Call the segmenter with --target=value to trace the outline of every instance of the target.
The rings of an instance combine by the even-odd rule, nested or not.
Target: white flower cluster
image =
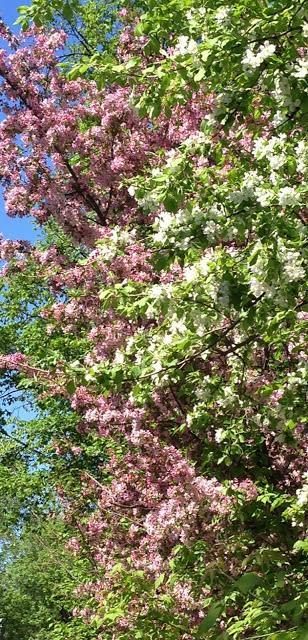
[[[300,140],[295,149],[295,151],[297,162],[297,168],[299,172],[300,173],[305,174],[308,169],[308,145],[305,140]]]
[[[236,401],[237,404],[242,404],[242,402],[239,398],[237,391],[230,386],[231,385],[226,385],[223,389],[223,396],[221,397],[216,401],[218,406],[223,407],[227,407],[231,405]]]
[[[184,279],[189,283],[200,279],[200,276],[208,276],[211,270],[215,263],[215,255],[213,249],[208,249],[207,251],[198,262],[195,263],[184,268]]]
[[[278,136],[274,136],[268,139],[261,137],[255,140],[253,152],[254,157],[258,160],[264,159],[268,162],[272,171],[269,177],[273,184],[277,183],[278,177],[275,173],[284,166],[287,161],[286,147],[287,139],[286,134],[281,134]]]
[[[117,349],[115,353],[114,362],[114,364],[123,364],[125,360],[125,358],[124,354],[121,350]]]
[[[187,331],[187,327],[186,323],[185,318],[178,318],[176,314],[173,314],[170,320],[169,330],[169,334],[173,337],[175,336],[184,335]]]
[[[153,192],[148,194],[142,198],[136,196],[136,192],[137,190],[135,186],[131,184],[128,188],[128,193],[137,200],[138,204],[146,210],[151,212],[155,210],[159,205],[158,201],[154,198]]]
[[[275,75],[275,80],[274,84],[275,88],[272,92],[273,96],[281,108],[282,107],[286,108],[292,112],[300,105],[300,100],[292,98],[291,90],[291,86],[289,80],[278,71],[277,71]],[[274,127],[280,122],[276,122],[277,118],[283,120],[285,117],[280,110],[276,115],[274,121]]]
[[[164,351],[163,347],[169,346],[176,342],[179,338],[187,333],[188,329],[187,324],[186,325],[187,319],[184,317],[180,318],[174,313],[170,318],[170,323],[163,336],[159,335],[159,334],[152,336],[152,340],[148,347],[149,352],[151,352],[154,356],[154,362],[156,362],[164,359],[164,355],[161,353]]]
[[[283,76],[277,71],[275,75],[275,79],[274,84],[275,88],[272,92],[273,97],[277,100],[278,103],[284,106],[289,106],[291,100],[290,96],[291,90],[290,84],[287,78]]]
[[[296,64],[294,68],[294,70],[291,75],[296,78],[303,79],[307,76],[308,72],[308,57],[306,56],[302,58],[298,58]]]
[[[128,192],[130,196],[131,195],[133,197],[134,197],[136,192],[136,188],[132,185],[131,184],[128,188]]]
[[[215,19],[217,23],[221,26],[225,26],[229,24],[230,24],[230,17],[231,11],[230,7],[220,7],[222,8],[218,9],[215,15]]]
[[[201,131],[199,131],[192,134],[183,141],[183,145],[184,145],[189,148],[197,146],[209,140],[208,136],[207,136]]]
[[[129,231],[118,226],[115,226],[111,231],[111,236],[110,234],[111,239],[114,243],[119,245],[124,246],[134,243],[136,240],[136,230],[134,229]]]
[[[250,286],[251,291],[255,297],[259,297],[261,295],[265,293],[269,296],[273,293],[273,292],[272,288],[263,281],[260,280],[255,277],[252,277],[249,284]]]
[[[207,315],[202,313],[195,310],[194,309],[192,316],[192,321],[196,334],[200,337],[202,337],[205,333],[208,328],[208,317]]]
[[[152,285],[151,290],[150,288],[151,297],[155,299],[166,298],[164,297],[171,298],[172,292],[172,286],[171,282],[166,284],[156,284]]]
[[[267,252],[260,243],[256,243],[254,253],[259,252],[258,258],[254,264],[250,266],[251,277],[250,282],[250,287],[253,294],[257,297],[263,293],[270,295],[274,295],[275,291],[275,282],[267,282],[268,262],[270,257]],[[294,282],[300,280],[305,277],[305,271],[303,267],[303,259],[300,253],[285,246],[283,242],[279,240],[278,245],[278,251],[277,256],[281,265],[281,275],[286,282]]]
[[[195,54],[198,50],[198,45],[196,41],[189,37],[184,35],[179,37],[177,43],[174,48],[174,54],[175,56],[180,55]]]
[[[270,57],[274,54],[276,49],[275,45],[269,43],[269,41],[265,41],[263,45],[255,52],[252,48],[248,48],[242,60],[243,67],[246,72],[251,72],[258,68],[266,59]]]
[[[300,202],[300,193],[295,187],[289,186],[281,187],[277,192],[274,187],[280,181],[279,174],[274,173],[286,163],[288,158],[285,153],[273,152],[277,139],[267,140],[260,139],[255,142],[254,154],[257,159],[266,158],[270,164],[271,172],[269,176],[270,181],[273,183],[273,187],[266,185],[264,178],[255,171],[251,171],[244,174],[240,188],[228,194],[228,200],[233,203],[239,205],[243,202],[251,199],[255,200],[263,207],[267,207],[274,203],[278,202],[281,207],[292,207],[297,206]],[[306,166],[307,158],[305,143],[300,143],[300,147],[296,148],[298,159],[299,169],[304,170]]]
[[[100,258],[101,256],[102,260],[108,262],[114,258],[117,254],[117,247],[113,244],[100,243],[99,248]]]
[[[279,247],[280,260],[282,264],[283,270],[286,276],[288,281],[297,281],[305,277],[305,270],[302,265],[303,260],[299,252],[289,249],[280,242]]]
[[[289,157],[292,156],[296,163],[298,172],[303,174],[307,171],[308,165],[308,147],[305,140],[300,140],[297,144],[293,141],[287,138],[286,134],[281,134],[278,136],[274,136],[268,139],[261,137],[255,140],[253,152],[254,157],[258,160],[265,159],[269,164],[272,172],[269,177],[272,183],[276,183],[280,181],[279,175],[275,173],[287,163]],[[281,195],[279,195],[279,203],[281,204],[286,201],[288,205],[296,204],[300,196],[293,187],[286,187],[281,189]]]
[[[300,387],[306,390],[307,386],[307,379],[308,375],[307,364],[306,360],[298,363],[293,371],[287,373],[286,380],[286,388],[291,390]]]
[[[271,205],[274,197],[274,193],[273,190],[260,187],[256,187],[255,192],[255,196],[257,201],[260,205],[263,208],[267,207]]]
[[[117,255],[119,251],[125,247],[134,243],[135,241],[136,231],[134,230],[129,231],[121,228],[119,226],[115,226],[111,231],[110,235],[106,236],[103,240],[98,241],[97,244],[99,251],[100,258],[105,261],[109,262]]]
[[[270,161],[271,156],[279,151],[283,150],[285,146],[287,137],[286,134],[281,134],[278,136],[274,136],[268,139],[260,137],[255,140],[253,152],[254,157],[259,160],[260,159],[266,158]]]
[[[223,428],[218,428],[215,432],[215,441],[218,443],[220,443],[225,439],[226,433]]]
[[[222,304],[226,303],[229,292],[223,285],[222,287],[217,275],[217,256],[211,247],[209,248],[200,260],[192,264],[185,267],[183,271],[183,276],[185,281],[188,285],[193,284],[194,286],[194,291],[196,291],[198,286],[198,290],[204,292],[211,300]],[[199,328],[202,333],[202,329],[199,324]],[[207,281],[203,281],[205,277]]]
[[[279,203],[282,207],[291,206],[291,207],[296,206],[299,202],[299,195],[295,188],[288,186],[284,186],[286,187],[281,188],[278,195],[278,199]]]
[[[186,266],[183,271],[184,278],[187,283],[191,283],[199,279],[200,274],[198,269],[196,265],[189,265],[191,266]]]
[[[200,272],[203,276],[207,276],[214,265],[215,257],[215,253],[213,249],[208,249],[206,253],[204,253],[204,254],[200,260],[198,266],[200,270]]]
[[[193,8],[187,11],[186,13],[186,17],[189,22],[200,18],[204,18],[206,15],[206,8],[202,7],[203,8]]]
[[[161,302],[167,300],[171,301],[173,296],[173,283],[167,283],[165,284],[155,284],[150,287],[148,291],[149,299],[151,301],[145,313],[146,317],[150,319],[157,317],[160,313]]]
[[[170,149],[166,154],[166,159],[165,168],[166,168],[170,170],[171,168],[172,173],[176,173],[180,168],[183,162],[183,157],[182,153],[177,150],[173,149]],[[158,175],[157,176],[162,172],[158,169],[156,174],[155,173],[155,169],[152,171],[152,175]]]
[[[186,216],[184,210],[180,210],[175,214],[165,211],[158,215],[153,226],[155,232],[153,238],[155,244],[164,244],[167,240],[171,241],[168,232],[172,227],[180,226],[185,220]]]
[[[308,471],[305,475],[304,473],[304,478],[306,481],[301,488],[296,491],[298,505],[302,506],[306,505],[308,502]]]
[[[199,206],[195,205],[191,210],[187,209],[179,209],[175,214],[165,211],[157,216],[153,226],[155,233],[153,237],[155,244],[163,244],[167,242],[181,248],[187,248],[191,239],[190,230],[191,226],[197,224],[201,226],[204,234],[210,239],[214,237],[215,232],[219,228],[216,222],[217,212],[212,214],[212,207],[206,212],[202,212]],[[209,215],[210,219],[207,219]]]
[[[255,171],[249,171],[244,174],[242,184],[240,189],[230,193],[227,198],[232,202],[236,204],[240,204],[244,201],[254,197],[256,187],[263,183],[263,178]]]
[[[214,242],[215,238],[222,232],[222,225],[225,220],[225,213],[224,209],[221,204],[215,203],[207,209],[206,214],[206,218],[205,222],[202,227],[202,230],[208,241],[210,243]],[[225,230],[225,236],[228,234]]]
[[[250,267],[251,276],[249,284],[251,290],[253,294],[257,297],[264,293],[267,295],[273,295],[274,291],[272,287],[266,282],[267,275],[267,271],[268,257],[263,249],[262,245],[259,241],[254,248],[254,253],[258,251],[259,253],[258,257],[255,263],[252,265]]]

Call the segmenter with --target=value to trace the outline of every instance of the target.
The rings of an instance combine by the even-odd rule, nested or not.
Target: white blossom
[[[269,43],[269,41],[265,41],[263,45],[256,52],[251,48],[247,48],[245,55],[242,59],[243,69],[250,72],[259,67],[266,59],[274,54],[276,49],[275,45]]]
[[[305,173],[307,169],[308,165],[308,147],[307,143],[303,140],[301,140],[297,145],[295,149],[296,156],[297,160],[297,168],[300,173]]]
[[[112,258],[116,255],[117,251],[117,247],[104,244],[101,244],[99,248],[100,252],[100,256],[103,260],[108,261],[112,260]]]
[[[288,79],[284,76],[281,75],[277,70],[274,84],[275,88],[272,92],[273,97],[274,97],[280,106],[287,107],[290,111],[294,111],[297,106],[299,106],[300,102],[298,99],[294,100],[291,94],[291,86]],[[285,118],[285,114],[281,114],[279,111],[273,119],[274,126],[277,126]]]
[[[297,497],[297,501],[300,506],[303,506],[308,503],[308,482],[305,482],[303,486],[299,489],[296,492]],[[306,473],[305,475],[304,473],[304,478],[308,480],[308,473]]]
[[[203,336],[208,325],[207,324],[207,316],[203,315],[199,313],[194,313],[193,318],[193,322],[196,333],[199,337]]]
[[[273,193],[270,189],[266,189],[258,187],[256,187],[255,191],[255,195],[257,200],[261,206],[262,207],[266,207],[270,205],[273,198]]]
[[[174,49],[174,54],[177,55],[195,54],[198,50],[198,44],[192,39],[187,36],[183,35],[178,38],[178,41]]]
[[[115,353],[114,362],[116,364],[123,364],[125,359],[124,355],[121,351],[117,349]]]
[[[283,207],[290,206],[295,206],[298,204],[299,196],[294,187],[291,187],[287,186],[282,188],[281,188],[278,195],[279,204]]]
[[[162,365],[161,361],[157,360],[155,361],[153,361],[152,371],[155,373],[159,373],[163,369],[163,365]]]
[[[297,59],[296,66],[295,64],[294,70],[291,75],[294,77],[300,78],[304,78],[307,76],[308,72],[308,57],[303,57],[305,58],[301,58]]]
[[[262,179],[257,173],[256,171],[249,171],[244,174],[241,189],[235,191],[230,193],[228,197],[230,201],[236,204],[240,204],[244,201],[254,197],[256,187],[261,183]]]
[[[287,159],[285,155],[283,154],[270,154],[269,158],[268,158],[270,166],[272,170],[276,171],[284,165]]]
[[[272,93],[273,97],[279,102],[286,104],[286,100],[290,100],[290,96],[291,90],[290,84],[287,78],[283,76],[277,71],[274,86],[275,84],[275,88]]]
[[[247,171],[243,176],[243,184],[246,189],[250,191],[250,190],[254,190],[256,186],[257,186],[262,182],[262,178],[260,177],[256,171]]]
[[[277,148],[279,149],[284,148],[286,140],[286,134],[281,134],[278,136],[274,136],[269,139],[263,138],[261,137],[256,140],[254,145],[253,154],[256,159],[260,159],[265,158],[271,161],[271,157],[275,150],[277,155]]]
[[[198,271],[195,265],[191,265],[193,266],[188,266],[184,268],[184,278],[188,283],[192,282],[198,278]]]
[[[165,211],[162,215],[159,216],[159,218],[158,223],[161,230],[165,230],[170,228],[174,222],[175,218],[170,212]]]
[[[218,443],[222,442],[225,436],[225,433],[223,429],[221,428],[220,428],[215,431],[215,441]]]
[[[203,228],[203,233],[207,236],[208,240],[213,241],[217,232],[220,228],[218,224],[212,220],[209,220]]]
[[[207,136],[201,131],[194,133],[187,137],[183,142],[186,146],[190,146],[196,144],[201,144],[207,141]]]
[[[175,317],[172,321],[170,325],[170,331],[171,335],[184,334],[187,332],[187,327],[184,320],[182,319],[179,320]]]
[[[270,287],[264,282],[263,282],[255,277],[252,277],[249,283],[250,288],[254,296],[258,297],[264,293],[270,293]]]
[[[215,19],[218,24],[222,26],[226,26],[226,25],[230,24],[230,17],[231,11],[230,7],[222,7],[216,12],[215,17]]]
[[[210,264],[213,260],[214,255],[212,250],[210,250],[207,254],[202,257],[199,262],[199,267],[201,274],[205,276],[209,274],[210,268]]]
[[[272,121],[272,123],[275,128],[281,125],[281,124],[285,119],[285,113],[282,111],[278,109],[274,115]]]
[[[279,251],[282,263],[283,269],[287,277],[288,281],[297,281],[305,277],[305,271],[302,265],[303,260],[299,252],[289,249],[280,242]]]

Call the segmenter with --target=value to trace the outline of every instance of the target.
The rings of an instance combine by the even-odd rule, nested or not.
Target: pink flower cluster
[[[82,256],[82,261],[64,256],[55,245],[45,250],[33,249],[25,242],[0,240],[0,259],[22,270],[31,259],[37,274],[48,287],[54,302],[41,310],[41,320],[46,323],[46,335],[73,333],[88,341],[88,352],[83,356],[86,367],[113,360],[129,338],[140,335],[160,322],[140,316],[126,316],[115,308],[104,308],[100,294],[105,287],[131,282],[141,290],[148,284],[181,283],[186,271],[178,262],[160,272],[153,268],[155,255],[133,234],[120,250],[112,245],[112,226],[129,228],[139,222],[143,229],[154,219],[158,211],[148,215],[141,211],[125,185],[126,180],[161,162],[165,154],[199,132],[201,121],[217,107],[217,98],[199,89],[183,104],[175,106],[169,119],[161,114],[154,125],[137,114],[130,101],[130,88],[110,85],[103,90],[87,80],[69,81],[58,72],[56,50],[65,44],[65,34],[58,32],[43,33],[31,31],[19,47],[0,21],[0,32],[13,45],[13,53],[0,52],[1,89],[7,117],[0,124],[0,170],[8,214],[13,215],[31,215],[42,225],[51,217],[60,224]],[[82,382],[71,397],[66,389],[66,363],[61,361],[47,371],[36,366],[22,353],[0,356],[0,368],[20,371],[44,386],[46,395],[65,395],[80,418],[77,429],[81,437],[89,433],[100,439],[109,456],[109,463],[97,470],[98,479],[84,472],[78,504],[70,503],[62,487],[57,491],[65,506],[65,521],[78,531],[68,542],[67,548],[77,554],[85,549],[94,564],[105,571],[102,580],[79,587],[80,596],[92,596],[101,604],[116,578],[112,570],[118,561],[128,570],[142,570],[148,579],[170,572],[170,561],[178,544],[190,548],[198,541],[208,546],[206,560],[220,552],[220,561],[227,564],[231,575],[238,575],[237,558],[230,560],[221,535],[227,536],[237,507],[258,500],[259,488],[250,477],[233,478],[232,469],[225,484],[214,477],[203,477],[200,461],[207,447],[212,452],[228,441],[215,439],[216,412],[221,411],[214,386],[206,417],[212,419],[210,426],[200,426],[200,433],[189,427],[187,416],[191,408],[191,399],[177,394],[177,383],[150,390],[148,399],[142,407],[134,405],[129,381],[125,380],[121,392],[102,391],[93,374],[90,383]],[[271,466],[273,484],[293,494],[300,483],[305,467],[306,434],[300,425],[294,433],[295,447],[281,439],[267,426],[255,427],[254,410],[266,408],[278,421],[286,390],[277,389],[276,372],[266,366],[263,349],[248,340],[247,345],[253,345],[254,368],[245,367],[238,406],[232,405],[232,421],[247,425],[246,444],[254,444],[248,427],[252,421]],[[237,117],[227,136],[223,128],[214,127],[213,144],[226,142],[217,180],[223,181],[234,165],[234,151],[247,157],[252,151],[254,127],[262,126],[264,138],[269,135],[268,112],[256,119]],[[219,378],[221,386],[228,383],[231,373],[228,357],[240,355],[233,345],[241,340],[230,328],[231,316],[217,313],[216,333],[223,332],[226,340],[213,351],[210,361],[196,358],[194,373],[201,372],[211,381]],[[170,587],[175,611],[189,614],[193,626],[201,619],[203,591],[196,597],[193,584],[183,580]],[[143,55],[147,37],[136,38],[130,25],[121,34],[118,53],[121,62],[133,55]],[[129,629],[134,615],[147,613],[148,604],[132,598],[129,614],[118,621],[119,629]],[[84,448],[64,439],[54,444],[55,454],[81,456]],[[190,159],[197,168],[214,166],[214,158],[195,155]],[[73,613],[90,622],[94,610],[85,607]],[[236,243],[228,240],[222,246],[227,245],[230,259],[237,253]],[[228,412],[233,388],[225,399],[224,410]],[[98,240],[110,242],[111,250],[105,252]],[[126,20],[128,12],[123,8],[119,17]],[[247,470],[252,471],[247,454]],[[33,41],[27,45],[29,35]]]

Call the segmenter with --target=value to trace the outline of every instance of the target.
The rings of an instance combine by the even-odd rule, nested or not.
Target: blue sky
[[[0,233],[5,237],[11,239],[23,239],[34,240],[38,235],[29,219],[25,218],[11,218],[6,215],[2,195],[0,191]],[[0,0],[0,14],[6,23],[15,30],[17,28],[12,25],[18,16],[17,7],[21,5],[29,4],[28,0]]]
[[[29,219],[25,218],[11,218],[6,215],[2,195],[0,189],[0,232],[5,237],[11,239],[26,239],[33,241],[38,235]],[[28,4],[27,0],[0,0],[0,14],[3,20],[11,27],[15,30],[17,28],[12,25],[18,16],[17,7],[22,4]],[[17,400],[11,407],[14,416],[20,419],[30,419],[34,417],[35,413]],[[8,429],[10,432],[10,428],[8,425]]]
[[[27,0],[0,0],[0,13],[5,22],[11,26],[12,26],[18,15],[17,10],[17,6],[29,4],[31,3]]]

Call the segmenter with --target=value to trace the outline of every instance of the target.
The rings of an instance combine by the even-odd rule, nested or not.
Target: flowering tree
[[[53,446],[79,484],[76,492],[66,480],[58,488],[66,523],[76,531],[67,544],[74,554],[87,556],[93,569],[91,578],[77,586],[74,616],[83,618],[97,640],[228,638],[260,638],[295,640],[305,637],[304,553],[304,511],[307,500],[304,325],[306,318],[304,255],[307,150],[304,143],[306,63],[304,9],[299,2],[256,3],[241,0],[229,6],[217,3],[171,0],[161,5],[147,1],[142,7],[125,5],[116,18],[117,42],[87,55],[63,74],[55,52],[65,46],[65,32],[29,30],[10,55],[2,52],[0,70],[6,119],[0,126],[0,167],[9,215],[31,215],[42,225],[58,224],[57,241],[43,248],[1,241],[5,282],[35,280],[45,291],[37,319],[43,345],[28,340],[24,349],[1,356],[0,365],[19,374],[40,401],[61,402],[74,411],[75,428],[57,438]],[[88,451],[95,441],[95,461],[89,464]],[[60,245],[61,232],[71,247]]]

